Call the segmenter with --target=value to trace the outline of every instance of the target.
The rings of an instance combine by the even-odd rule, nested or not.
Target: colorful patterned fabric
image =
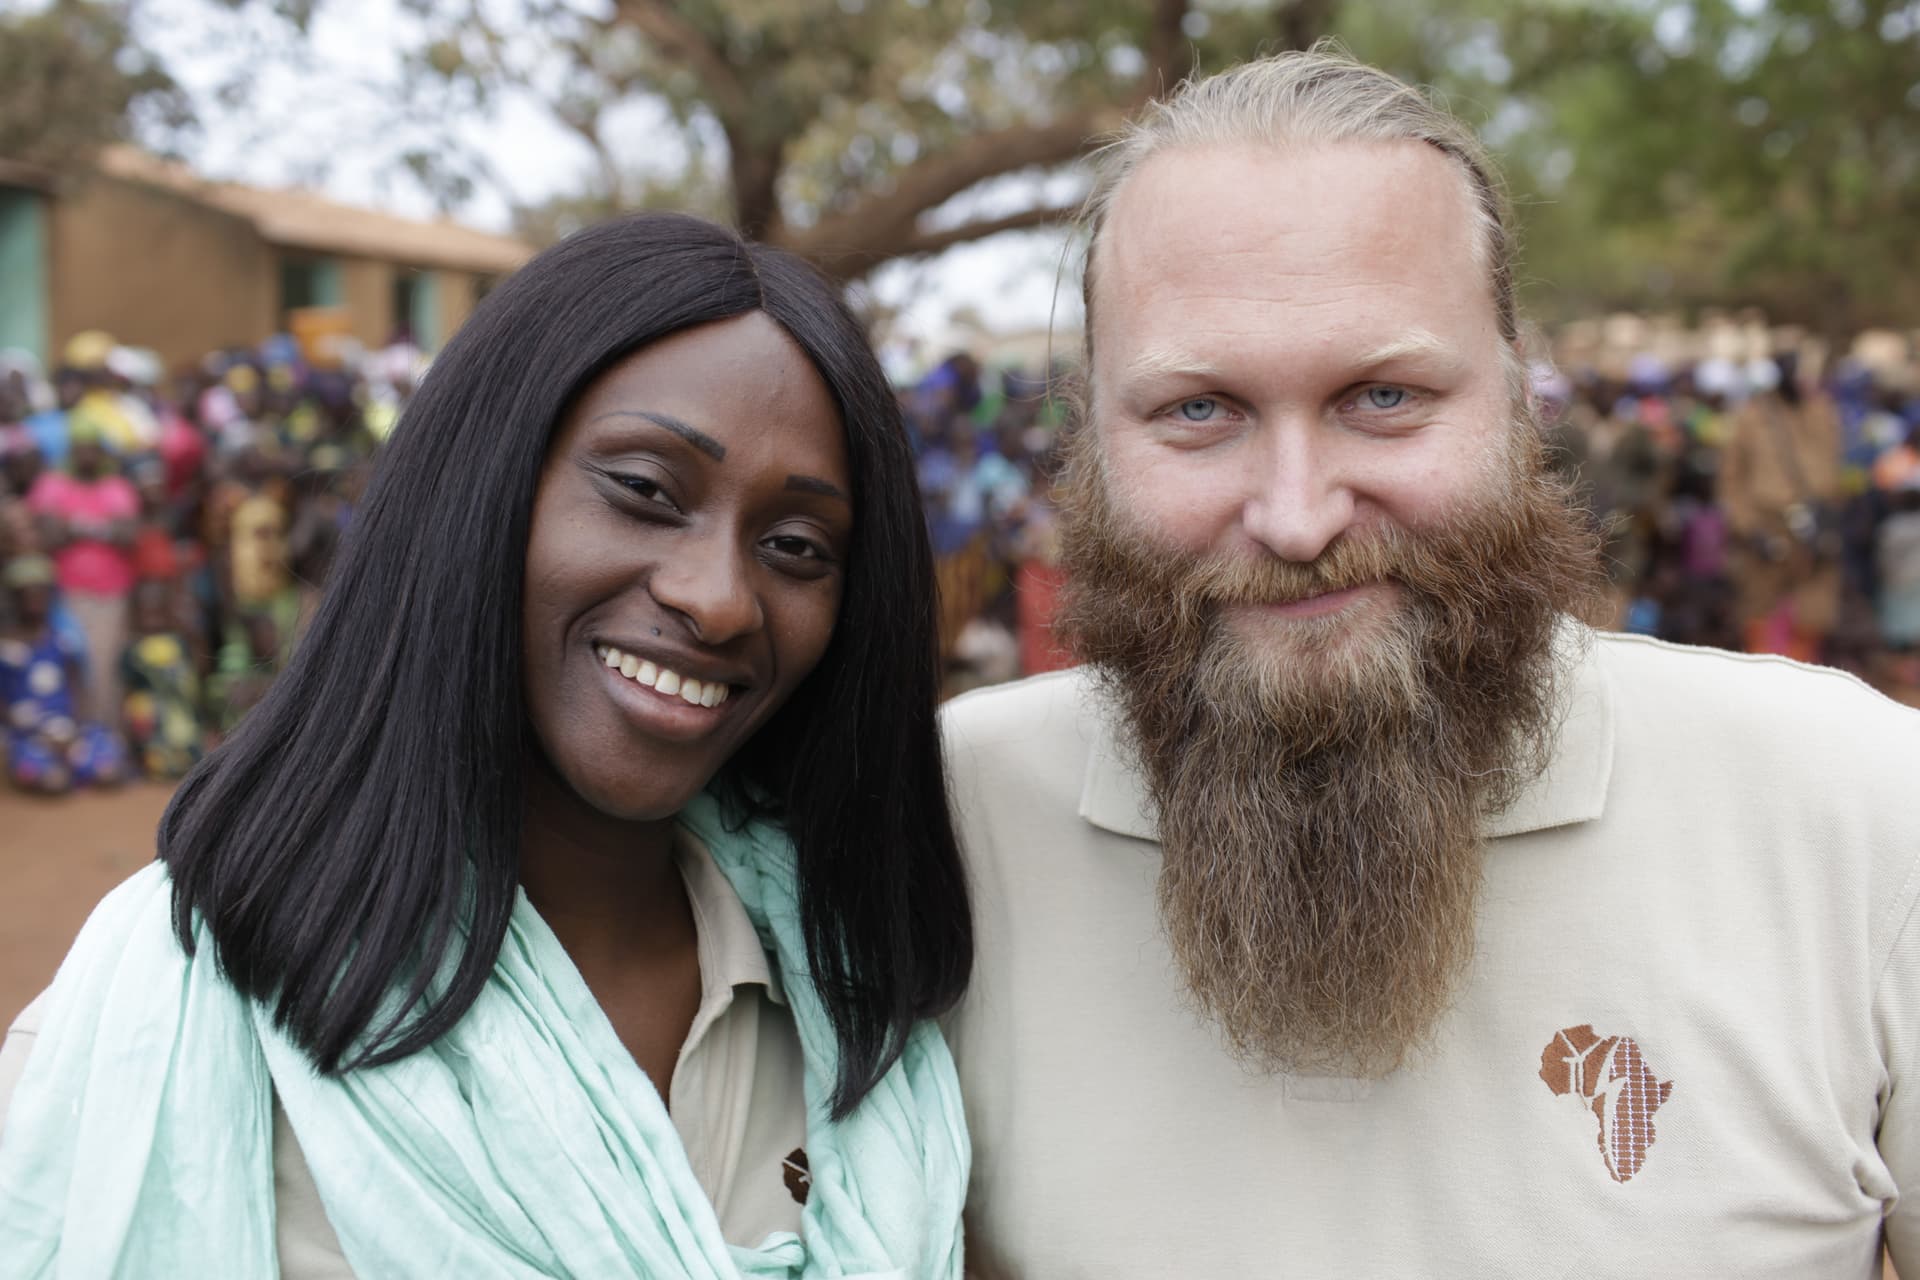
[[[179,778],[201,757],[205,736],[199,715],[199,681],[182,638],[172,633],[161,633],[135,638],[123,658],[123,678],[125,690],[124,721],[132,752],[146,777],[165,780]]]
[[[125,773],[125,751],[117,736],[104,726],[78,720],[68,674],[69,664],[82,659],[72,642],[49,630],[36,640],[12,639],[0,642],[0,706],[6,711],[5,741],[8,778],[17,786],[32,790],[61,791],[71,786],[118,780]]]

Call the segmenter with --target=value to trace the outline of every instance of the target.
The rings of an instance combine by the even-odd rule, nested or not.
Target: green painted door
[[[0,349],[23,348],[46,367],[48,311],[46,213],[44,197],[33,191],[0,186]]]
[[[396,266],[393,273],[392,292],[392,327],[395,333],[406,332],[421,351],[432,352],[439,348],[438,272]]]
[[[307,307],[340,305],[343,294],[339,264],[331,258],[287,257],[281,261],[281,309],[283,317],[286,312]]]
[[[410,327],[416,345],[423,351],[432,353],[438,350],[441,340],[438,290],[440,283],[440,273],[432,271],[421,271],[416,278],[417,283],[411,301]]]

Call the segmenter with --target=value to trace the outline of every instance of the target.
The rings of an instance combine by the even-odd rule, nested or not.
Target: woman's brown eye
[[[769,545],[782,554],[802,558],[815,559],[824,561],[829,558],[824,548],[807,539],[794,536],[782,536],[769,540]]]
[[[663,487],[648,477],[624,473],[611,473],[612,477],[617,483],[645,501],[669,507],[674,505],[666,495]]]

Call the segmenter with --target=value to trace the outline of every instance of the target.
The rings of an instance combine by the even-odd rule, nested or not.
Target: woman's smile
[[[592,646],[592,656],[616,705],[642,733],[674,741],[694,741],[713,731],[740,709],[731,699],[739,688],[734,683],[716,676],[705,679],[686,673],[694,664],[682,660],[677,666],[651,660],[603,642]]]
[[[717,706],[731,694],[733,685],[724,679],[714,677],[703,680],[695,676],[682,673],[678,668],[655,662],[607,644],[596,644],[595,651],[609,669],[618,671],[622,677],[656,690],[665,697],[677,695],[690,704],[710,708]]]

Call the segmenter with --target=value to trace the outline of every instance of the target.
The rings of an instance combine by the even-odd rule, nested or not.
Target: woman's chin
[[[636,824],[654,823],[673,819],[706,786],[708,776],[690,776],[682,771],[663,777],[663,770],[651,767],[638,777],[633,769],[618,773],[604,768],[569,767],[546,757],[540,761],[529,797],[530,806],[550,821],[565,822],[569,811],[573,821],[594,821]]]
[[[645,784],[606,782],[573,787],[576,795],[605,818],[627,823],[648,823],[670,820],[677,816],[706,785],[706,778],[695,780],[679,780],[665,787],[654,779]]]

